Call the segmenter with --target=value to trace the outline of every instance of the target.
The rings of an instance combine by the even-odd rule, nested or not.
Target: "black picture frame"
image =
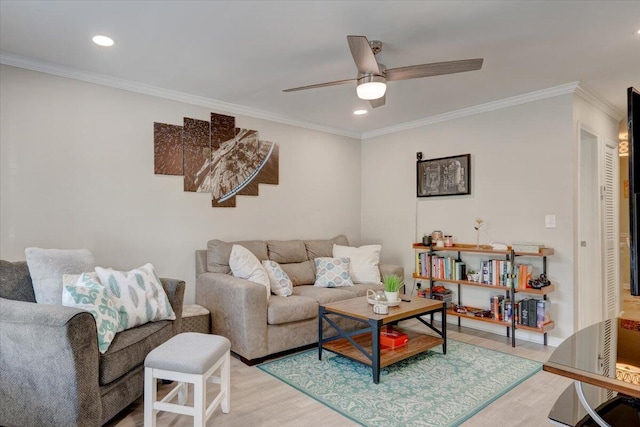
[[[432,197],[447,196],[466,195],[471,194],[471,163],[470,154],[459,155],[440,158],[417,161],[417,179],[416,183],[417,197]]]

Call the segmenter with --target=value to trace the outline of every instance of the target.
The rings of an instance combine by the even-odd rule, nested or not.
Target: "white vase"
[[[385,291],[385,294],[388,302],[395,302],[399,300],[399,293],[398,291],[394,292],[389,292]]]

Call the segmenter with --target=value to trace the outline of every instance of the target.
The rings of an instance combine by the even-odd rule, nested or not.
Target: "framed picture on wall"
[[[470,154],[465,154],[448,157],[417,161],[417,197],[451,196],[454,195],[466,195],[471,193],[470,184]]]

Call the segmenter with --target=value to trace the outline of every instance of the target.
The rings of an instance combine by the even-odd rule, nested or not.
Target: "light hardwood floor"
[[[276,427],[320,425],[324,427],[343,427],[359,425],[256,368],[247,366],[232,357],[232,368],[231,413],[222,414],[219,407],[209,421],[208,426],[233,427]],[[541,371],[495,401],[462,425],[463,427],[500,426],[539,427],[548,425],[547,414],[560,394],[572,381],[556,375]],[[448,325],[448,338],[543,362],[547,360],[554,348],[518,340],[515,348],[510,347],[510,339],[503,336]],[[110,427],[143,426],[143,399],[140,398],[126,410],[109,423]],[[158,426],[192,426],[192,417],[159,412]],[[403,326],[421,328],[419,322],[413,321],[403,322]],[[172,386],[161,386],[160,391],[165,393]]]

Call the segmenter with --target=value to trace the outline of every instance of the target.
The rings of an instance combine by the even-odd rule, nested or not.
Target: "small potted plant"
[[[399,297],[399,291],[404,285],[404,280],[400,276],[394,275],[385,275],[382,280],[384,287],[385,294],[388,302],[394,302],[398,301]]]

